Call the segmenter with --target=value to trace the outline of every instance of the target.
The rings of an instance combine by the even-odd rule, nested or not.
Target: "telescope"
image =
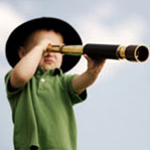
[[[120,45],[102,44],[88,44],[84,45],[49,45],[47,50],[51,52],[59,52],[63,54],[69,55],[73,55],[77,56],[81,55],[86,54],[90,57],[94,59],[106,58],[107,59],[125,59],[129,61],[139,62],[143,62],[147,60],[149,56],[149,50],[147,46],[143,45],[127,45],[129,46],[121,45]]]

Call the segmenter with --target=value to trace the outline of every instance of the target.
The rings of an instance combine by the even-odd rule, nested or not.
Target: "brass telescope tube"
[[[139,62],[143,62],[147,60],[149,56],[149,48],[144,45],[130,45],[126,46],[122,45],[118,45],[100,44],[86,44],[85,46],[81,45],[49,45],[48,48],[51,52],[58,52],[69,55],[75,55],[80,56],[78,55],[86,54],[92,58],[95,59],[101,58],[114,59],[125,59],[131,61]]]

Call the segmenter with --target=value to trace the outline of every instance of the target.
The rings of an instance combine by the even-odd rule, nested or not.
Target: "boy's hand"
[[[88,63],[87,70],[85,72],[73,79],[72,86],[75,92],[79,94],[80,94],[88,87],[94,83],[98,76],[98,75],[101,71],[104,65],[106,60],[104,59],[100,59],[94,60],[89,57],[90,56],[85,55],[83,56],[87,59]]]
[[[95,59],[97,60],[91,59],[88,55],[84,55],[84,56],[86,59],[88,63],[87,65],[88,69],[87,67],[87,72],[93,76],[95,76],[95,77],[99,74],[103,67],[106,61],[107,60],[102,58],[98,59]]]
[[[43,53],[44,53],[48,51],[47,49],[49,45],[52,45],[52,41],[51,41],[47,39],[43,39],[45,40],[41,40],[38,44],[37,42],[37,47],[38,45],[41,49],[42,51],[43,49]]]

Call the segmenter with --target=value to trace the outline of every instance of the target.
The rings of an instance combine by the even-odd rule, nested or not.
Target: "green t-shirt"
[[[81,94],[80,96],[75,93],[73,89],[71,84],[72,80],[76,75],[64,75],[60,69],[56,69],[48,71],[49,72],[44,72],[42,68],[39,68],[36,72],[34,76],[25,86],[15,90],[11,90],[10,78],[12,71],[8,72],[5,78],[6,87],[7,95],[12,111],[13,120],[14,126],[14,144],[15,150],[29,150],[29,147],[33,145],[37,146],[39,149],[37,150],[76,150],[76,125],[73,107],[74,104],[81,102],[86,98],[86,91]]]

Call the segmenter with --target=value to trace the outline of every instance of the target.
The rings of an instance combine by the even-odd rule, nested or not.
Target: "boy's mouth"
[[[49,58],[45,58],[44,61],[44,62],[48,64],[52,64],[54,61],[54,60]]]

